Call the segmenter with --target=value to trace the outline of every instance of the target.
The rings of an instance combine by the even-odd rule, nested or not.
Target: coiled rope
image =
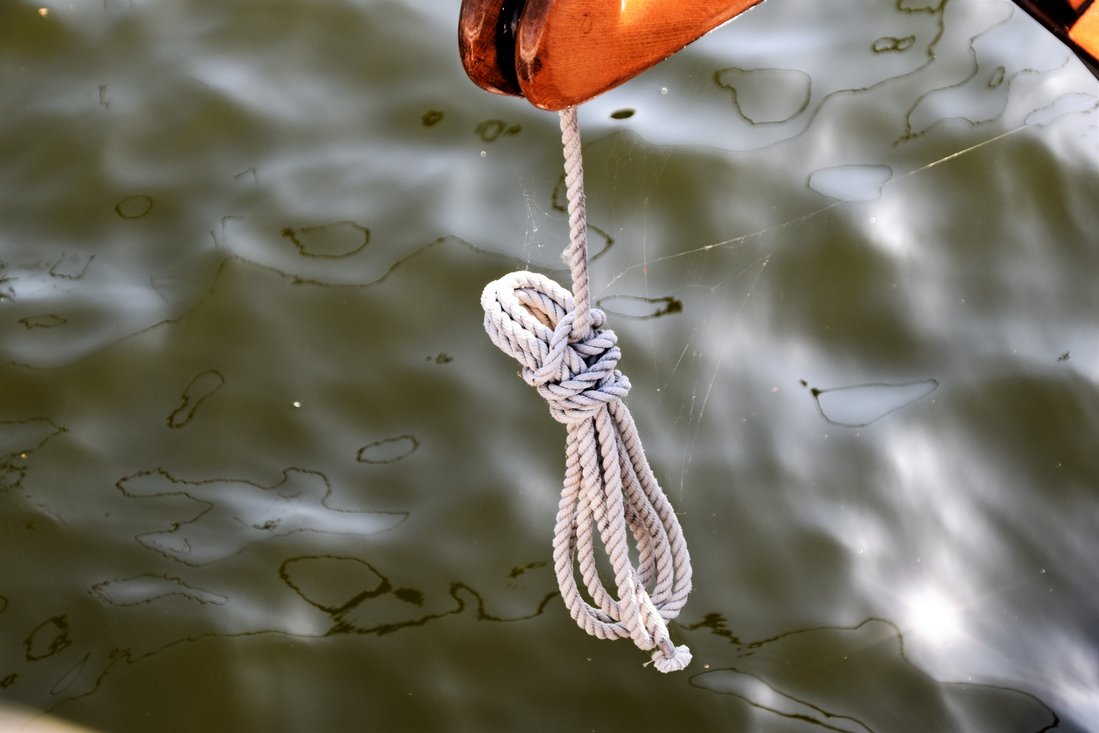
[[[605,313],[592,307],[588,271],[586,210],[579,129],[575,107],[560,112],[571,242],[563,255],[572,275],[572,294],[546,276],[527,271],[513,272],[487,285],[482,294],[486,331],[494,344],[522,364],[522,376],[548,403],[552,417],[567,426],[566,467],[553,544],[554,566],[562,597],[573,619],[588,633],[600,639],[630,638],[643,651],[651,651],[655,668],[664,673],[683,669],[691,660],[689,648],[672,644],[666,623],[678,615],[691,589],[691,566],[686,543],[675,512],[650,469],[633,418],[623,402],[631,387],[628,378],[616,368],[621,355],[614,332],[604,329]],[[596,562],[593,528],[597,527],[614,575],[614,593],[605,587]],[[636,548],[636,568],[630,558],[630,535]],[[586,599],[577,585],[577,570],[587,592]]]

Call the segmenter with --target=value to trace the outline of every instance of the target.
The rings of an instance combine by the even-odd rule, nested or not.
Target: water
[[[695,591],[672,633],[695,652],[687,672],[661,676],[629,642],[597,642],[573,626],[554,591],[549,546],[563,461],[564,433],[481,330],[481,287],[513,267],[556,268],[565,237],[556,116],[477,90],[458,68],[454,2],[205,2],[90,0],[68,4],[9,2],[0,7],[0,297],[0,694],[23,731],[43,725],[37,710],[101,731],[526,730],[1099,731],[1099,460],[1094,447],[1099,430],[1099,235],[1099,86],[1059,44],[1006,2],[771,0],[634,81],[582,107],[597,296],[610,314],[634,388],[629,401],[656,472],[680,513],[696,567]]]

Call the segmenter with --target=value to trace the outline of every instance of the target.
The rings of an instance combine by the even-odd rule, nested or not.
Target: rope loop
[[[652,663],[661,673],[681,670],[692,660],[688,648],[671,643],[666,623],[678,615],[691,589],[691,565],[686,543],[675,512],[650,469],[632,417],[623,401],[630,389],[630,380],[616,367],[621,356],[615,333],[605,328],[606,314],[591,305],[586,238],[586,220],[579,132],[574,108],[566,109],[561,115],[569,209],[570,243],[563,256],[572,274],[573,293],[544,275],[527,271],[514,272],[488,284],[481,294],[485,329],[494,344],[521,364],[521,377],[547,401],[552,416],[567,427],[565,475],[554,534],[553,553],[555,572],[565,605],[580,628],[601,639],[630,638],[641,650],[652,650]],[[613,590],[607,588],[595,559],[595,533],[605,547],[613,575]],[[631,559],[631,537],[638,566]]]

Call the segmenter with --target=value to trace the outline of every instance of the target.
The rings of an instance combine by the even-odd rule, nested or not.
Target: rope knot
[[[586,334],[575,335],[575,310],[572,295],[553,280],[537,273],[523,271],[511,273],[487,285],[482,295],[482,304],[485,310],[485,328],[494,344],[523,365],[522,376],[547,402],[554,419],[567,425],[582,422],[593,417],[609,403],[624,399],[630,391],[629,378],[616,368],[621,355],[614,332],[604,328],[605,313],[592,307],[589,312],[590,326]]]

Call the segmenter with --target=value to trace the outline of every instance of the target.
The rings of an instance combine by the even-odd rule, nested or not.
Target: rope
[[[655,668],[664,673],[683,669],[692,660],[689,648],[672,644],[666,623],[678,615],[691,589],[691,566],[686,542],[673,509],[649,467],[633,418],[623,401],[630,389],[630,381],[616,366],[621,356],[614,332],[603,328],[606,314],[591,306],[586,235],[586,217],[580,136],[574,107],[561,112],[571,242],[563,255],[572,275],[573,293],[543,275],[527,271],[513,272],[487,285],[482,295],[486,331],[494,344],[522,364],[522,377],[548,402],[551,415],[567,427],[566,467],[553,544],[554,567],[564,602],[573,618],[584,631],[600,639],[630,638],[642,650],[651,651]],[[595,528],[607,552],[614,578],[613,592],[605,587],[596,563]],[[636,549],[637,566],[632,565],[630,536]],[[588,595],[586,599],[577,584],[577,573]]]

